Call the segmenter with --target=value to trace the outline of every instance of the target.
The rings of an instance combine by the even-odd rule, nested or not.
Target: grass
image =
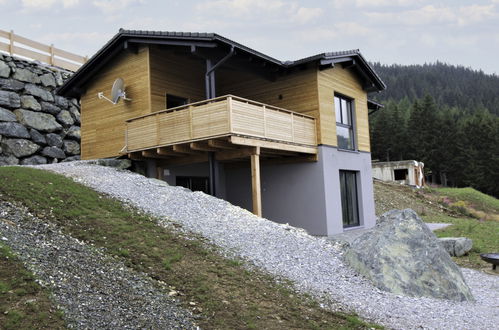
[[[245,268],[242,261],[223,258],[215,248],[196,236],[184,234],[158,226],[153,219],[130,208],[125,208],[117,201],[101,195],[90,189],[62,176],[32,168],[2,167],[0,171],[0,197],[25,204],[35,215],[56,223],[66,232],[77,238],[104,248],[112,254],[124,260],[127,265],[169,285],[169,294],[178,295],[185,307],[191,309],[200,316],[198,323],[202,328],[213,329],[350,329],[381,328],[376,325],[366,323],[354,315],[332,312],[320,307],[318,303],[309,296],[295,292],[286,285],[277,284],[271,276],[256,270],[250,271]]]
[[[481,219],[490,219],[499,221],[499,200],[491,196],[482,193],[472,188],[468,187],[469,188],[439,188],[431,189],[432,192],[440,196],[443,203],[448,205],[457,211],[469,216],[475,217]]]
[[[21,261],[14,255],[8,246],[0,242],[0,329],[64,329],[65,325],[60,311],[52,305],[47,292],[36,283],[32,274],[24,268]]]

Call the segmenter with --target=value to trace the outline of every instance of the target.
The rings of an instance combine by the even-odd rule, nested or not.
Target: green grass
[[[125,208],[117,201],[101,195],[62,176],[32,168],[2,167],[0,171],[0,198],[19,202],[29,207],[33,213],[47,220],[57,223],[66,233],[104,248],[110,253],[124,260],[127,265],[169,285],[169,290],[178,292],[183,305],[201,316],[198,323],[204,329],[336,329],[340,328],[349,329],[380,328],[376,325],[365,323],[356,316],[332,312],[322,308],[312,297],[291,291],[288,285],[277,284],[273,278],[265,273],[245,269],[241,260],[231,260],[224,258],[217,252],[217,248],[208,244],[200,237],[178,233],[158,226],[154,219],[129,208]]]
[[[457,201],[464,201],[468,203],[472,207],[477,210],[493,213],[499,213],[499,200],[493,197],[480,192],[472,188],[468,187],[469,188],[435,188],[434,190],[440,195],[444,195],[449,197]]]
[[[499,252],[499,222],[494,220],[481,220],[469,217],[454,217],[443,215],[441,216],[431,216],[423,217],[426,222],[449,223],[453,225],[446,228],[435,231],[435,234],[439,237],[466,237],[473,240],[473,246],[471,251],[465,256],[453,258],[455,262],[461,266],[473,268],[482,270],[491,268],[491,265],[481,260],[479,255],[482,253]]]
[[[65,327],[61,314],[49,299],[47,291],[42,288],[35,282],[32,274],[24,268],[21,262],[12,252],[8,246],[0,242],[0,329],[64,329]]]

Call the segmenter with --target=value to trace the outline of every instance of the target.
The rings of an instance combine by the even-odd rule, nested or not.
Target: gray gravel
[[[61,233],[53,224],[47,224],[29,213],[25,207],[0,201],[0,239],[14,250],[28,267],[37,277],[39,283],[51,290],[56,303],[64,313],[64,317],[70,328],[85,329],[195,329],[192,315],[180,307],[176,301],[165,293],[166,287],[162,284],[152,280],[128,268],[124,264],[77,240]]]
[[[367,319],[391,328],[402,329],[430,328],[441,329],[494,329],[499,323],[499,277],[463,268],[464,276],[476,299],[476,303],[460,303],[441,300],[400,296],[381,291],[359,276],[342,262],[340,245],[325,239],[313,237],[298,229],[259,218],[245,210],[200,192],[191,192],[183,188],[169,186],[165,183],[126,171],[74,162],[61,164],[43,165],[39,167],[67,175],[77,181],[162,218],[162,225],[169,226],[172,221],[182,225],[183,230],[199,233],[229,253],[239,256],[277,276],[282,276],[293,281],[299,290],[310,292],[334,309],[354,311]]]

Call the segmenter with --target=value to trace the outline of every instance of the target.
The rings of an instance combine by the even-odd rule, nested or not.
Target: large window
[[[355,149],[354,137],[353,116],[352,117],[353,101],[345,97],[339,95],[335,95],[334,100],[335,104],[336,124],[338,148],[342,149],[353,150]]]
[[[343,228],[359,226],[360,225],[359,216],[358,198],[357,181],[357,172],[353,171],[344,171],[340,170],[340,182],[341,196],[342,210]]]

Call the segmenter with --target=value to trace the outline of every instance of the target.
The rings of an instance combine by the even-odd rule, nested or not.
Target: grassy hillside
[[[479,258],[479,253],[499,252],[499,200],[470,188],[442,188],[434,189],[430,188],[418,190],[397,184],[392,184],[375,181],[375,191],[376,213],[380,215],[388,210],[410,208],[414,210],[427,222],[452,224],[451,226],[434,232],[439,237],[467,237],[473,240],[473,247],[468,255],[453,260],[461,266],[484,270],[489,270],[492,266]]]
[[[111,254],[122,259],[129,266],[169,285],[169,290],[164,293],[177,296],[183,301],[183,306],[200,316],[198,322],[201,327],[207,329],[249,329],[253,328],[280,329],[362,329],[374,326],[363,322],[353,315],[334,313],[320,307],[318,303],[310,297],[293,291],[289,285],[277,284],[273,278],[263,272],[246,270],[241,260],[232,260],[222,257],[217,248],[208,244],[200,237],[178,233],[175,229],[169,230],[156,225],[155,220],[130,208],[125,208],[117,201],[104,196],[65,177],[36,169],[16,167],[0,167],[0,198],[25,204],[37,216],[59,225],[63,231],[77,238],[103,248]]]

